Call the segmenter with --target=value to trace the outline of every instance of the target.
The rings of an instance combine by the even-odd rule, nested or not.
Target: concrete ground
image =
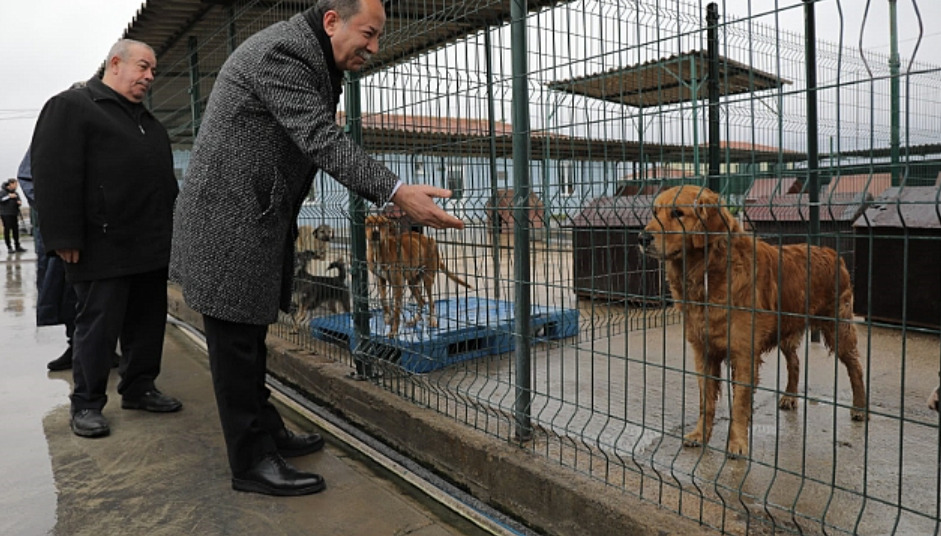
[[[348,380],[349,366],[315,354],[301,341],[277,341],[269,367],[363,427],[495,505],[553,534],[691,534],[703,532],[699,523],[733,534],[803,533],[926,534],[938,533],[941,445],[938,415],[925,407],[924,398],[938,382],[939,336],[857,324],[867,375],[871,418],[865,424],[849,420],[849,388],[844,369],[815,342],[800,348],[802,368],[798,410],[784,413],[776,408],[785,364],[776,354],[767,356],[755,398],[751,457],[729,461],[722,452],[728,429],[728,395],[724,389],[710,448],[684,448],[680,438],[695,425],[698,398],[696,383],[680,325],[583,304],[578,336],[533,348],[533,441],[518,445],[503,439],[512,420],[513,355],[477,359],[425,375],[386,377],[381,386]],[[105,412],[112,425],[112,436],[98,440],[79,439],[68,430],[69,373],[47,373],[44,365],[64,348],[62,327],[35,328],[35,257],[25,254],[1,258],[0,329],[6,344],[0,355],[0,416],[7,432],[0,441],[0,511],[18,514],[0,516],[0,534],[473,534],[479,529],[428,502],[333,439],[323,452],[297,460],[297,466],[325,474],[328,491],[311,497],[275,498],[231,492],[204,353],[186,333],[169,327],[160,388],[185,402],[179,414],[159,415],[119,410],[115,393]],[[174,315],[189,315],[171,292]],[[297,420],[295,429],[313,429],[309,421]]]
[[[297,467],[323,474],[328,490],[314,496],[281,498],[232,491],[223,442],[212,391],[206,355],[196,342],[179,329],[168,325],[160,389],[184,401],[183,411],[165,415],[120,409],[116,371],[111,374],[109,400],[104,413],[111,423],[112,435],[98,439],[81,439],[70,432],[68,397],[71,387],[71,372],[48,372],[45,365],[65,348],[64,329],[60,326],[39,328],[35,327],[35,253],[0,256],[0,332],[4,336],[0,353],[0,422],[4,423],[0,446],[0,534],[20,536],[102,534],[147,535],[404,535],[438,536],[482,533],[479,528],[439,506],[328,435],[325,451],[291,460]],[[311,423],[299,419],[289,424],[296,430],[313,430]],[[31,241],[23,244],[31,251]],[[283,413],[298,418],[293,411]]]

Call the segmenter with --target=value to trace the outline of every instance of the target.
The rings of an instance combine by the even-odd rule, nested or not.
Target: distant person
[[[927,399],[928,408],[933,410],[937,412],[941,411],[941,408],[939,408],[939,391],[941,391],[941,386],[937,387]]]
[[[72,368],[73,339],[75,324],[77,298],[71,285],[66,279],[64,262],[56,255],[46,255],[41,233],[39,215],[35,208],[35,199],[29,150],[27,151],[17,171],[17,177],[21,189],[31,208],[32,233],[37,259],[37,286],[38,292],[36,310],[36,326],[65,325],[67,348],[59,357],[47,363],[47,368],[51,371],[64,371]],[[112,367],[118,366],[119,357],[116,353],[112,355]],[[85,81],[72,84],[71,89],[76,89],[85,86]]]
[[[4,231],[4,239],[9,253],[19,253],[27,251],[20,246],[19,224],[20,213],[22,202],[18,193],[18,181],[14,177],[5,181],[0,188],[0,216]]]
[[[171,277],[181,283],[186,304],[203,315],[214,388],[231,470],[233,489],[272,495],[301,495],[319,492],[326,487],[321,475],[297,470],[282,458],[319,451],[325,443],[319,434],[293,435],[271,402],[265,383],[267,326],[277,320],[278,309],[290,310],[297,215],[317,171],[322,170],[378,206],[392,200],[415,221],[438,228],[461,228],[463,223],[434,204],[434,197],[449,197],[450,191],[428,186],[401,184],[396,176],[352,141],[336,123],[336,108],[341,94],[344,71],[359,71],[377,48],[386,18],[381,0],[320,0],[313,8],[250,36],[227,60],[220,71],[208,101],[175,212]]]
[[[155,78],[156,58],[150,45],[125,38],[114,45],[106,58],[103,79],[91,78],[84,88],[70,89],[48,100],[39,117],[31,144],[32,173],[46,254],[57,254],[66,264],[66,274],[76,293],[78,305],[73,342],[73,390],[71,396],[71,430],[83,438],[109,435],[110,427],[102,412],[107,400],[106,390],[114,349],[120,337],[122,357],[118,390],[122,397],[121,408],[170,413],[181,409],[182,402],[160,392],[154,384],[161,367],[167,305],[166,286],[172,228],[172,208],[178,189],[173,170],[171,146],[166,130],[141,103]]]

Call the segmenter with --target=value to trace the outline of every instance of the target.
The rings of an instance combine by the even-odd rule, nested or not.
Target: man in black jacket
[[[124,39],[115,44],[109,53],[103,79],[92,78],[84,88],[68,90],[48,100],[40,114],[31,144],[31,160],[37,207],[42,216],[42,232],[48,254],[56,254],[65,261],[67,276],[79,297],[73,344],[73,391],[71,397],[71,429],[81,437],[101,437],[111,432],[103,413],[112,353],[120,337],[123,360],[119,368],[122,408],[161,412],[178,411],[182,406],[181,402],[158,391],[154,382],[160,371],[166,316],[166,286],[172,230],[172,207],[178,191],[168,133],[142,103],[155,75],[156,59],[153,50],[145,43]]]
[[[11,178],[5,181],[0,186],[0,219],[2,219],[4,234],[4,239],[9,253],[18,253],[27,251],[20,246],[19,238],[19,220],[22,203],[17,192],[18,188],[18,184],[16,179]],[[11,243],[11,236],[13,240]]]

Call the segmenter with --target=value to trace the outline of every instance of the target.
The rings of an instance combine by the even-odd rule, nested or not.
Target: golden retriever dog
[[[852,323],[853,297],[850,276],[843,260],[832,249],[804,244],[775,247],[744,231],[713,190],[694,186],[668,188],[654,199],[652,218],[638,238],[642,252],[663,262],[675,305],[681,310],[687,339],[692,348],[699,378],[700,410],[697,427],[683,439],[686,446],[705,446],[711,437],[724,359],[730,360],[733,397],[727,452],[730,457],[747,456],[749,447],[748,434],[751,420],[753,389],[758,383],[762,355],[779,346],[786,359],[788,375],[786,391],[778,405],[785,410],[795,408],[799,375],[798,344],[808,328],[822,332],[826,346],[836,353],[848,372],[853,394],[852,420],[868,419],[867,399],[857,347],[857,334]]]
[[[422,284],[426,293],[429,312],[428,325],[436,328],[435,304],[432,293],[438,270],[463,287],[472,288],[469,284],[449,271],[440,258],[436,242],[433,238],[411,231],[399,232],[397,223],[381,215],[371,215],[366,218],[367,252],[368,269],[377,277],[380,297],[383,307],[385,322],[391,326],[387,337],[395,337],[399,330],[404,288],[407,283],[418,306],[416,316],[406,325],[413,326],[420,320],[425,301],[422,294]],[[393,296],[391,312],[387,299],[387,287],[391,283]]]

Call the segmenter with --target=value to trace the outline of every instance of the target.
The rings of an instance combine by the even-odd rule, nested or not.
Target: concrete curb
[[[607,536],[613,534],[651,535],[664,536],[672,534],[715,534],[696,523],[553,463],[532,453],[462,425],[445,416],[413,404],[371,383],[350,379],[350,367],[306,351],[278,337],[269,336],[269,372],[392,447],[429,468],[493,507],[521,520],[534,529],[552,535]],[[171,286],[168,290],[168,313],[202,330],[202,317],[186,306],[178,288]]]

